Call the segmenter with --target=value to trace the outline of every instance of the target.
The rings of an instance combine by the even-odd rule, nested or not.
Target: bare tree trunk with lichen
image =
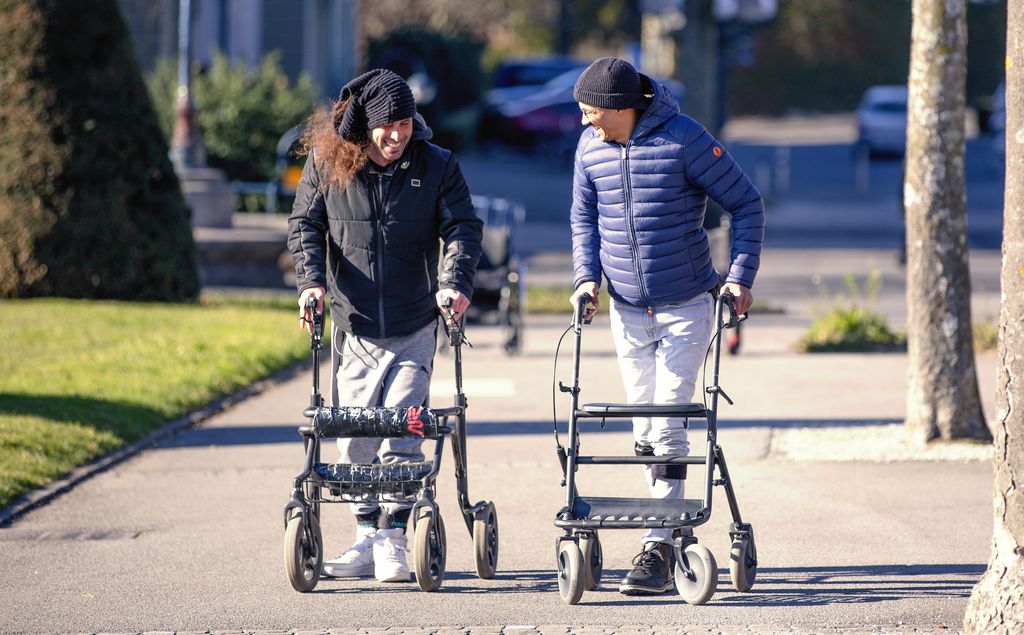
[[[983,416],[974,363],[967,239],[966,192],[964,177],[965,135],[964,127],[966,60],[966,0],[914,0],[908,110],[908,129],[904,191],[907,231],[908,378],[906,428],[913,438],[921,442],[966,438],[990,440],[991,436]]]
[[[988,569],[973,591],[966,612],[964,630],[969,633],[1024,633],[1024,453],[1024,316],[1024,168],[1024,5],[1018,0],[1010,0],[1008,7],[1006,94],[1006,167],[1001,279],[1001,301],[998,356],[997,411],[993,427],[995,442],[994,467],[994,534]]]

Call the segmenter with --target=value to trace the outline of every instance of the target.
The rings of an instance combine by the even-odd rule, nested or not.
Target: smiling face
[[[401,157],[411,137],[413,126],[413,118],[407,118],[373,128],[370,135],[371,142],[369,152],[371,160],[381,166],[386,166]]]
[[[579,106],[582,113],[581,123],[586,126],[593,127],[601,140],[607,142],[616,142],[624,145],[628,141],[637,120],[636,110],[629,108],[619,110],[599,108],[580,102]]]

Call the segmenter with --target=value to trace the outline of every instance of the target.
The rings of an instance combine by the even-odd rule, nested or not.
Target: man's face
[[[602,141],[623,143],[627,141],[632,130],[632,119],[630,109],[617,110],[600,108],[580,102],[579,106],[582,113],[581,124],[593,127]]]
[[[407,118],[376,127],[371,130],[370,158],[382,166],[387,165],[398,159],[404,151],[411,137],[413,126],[413,118]]]

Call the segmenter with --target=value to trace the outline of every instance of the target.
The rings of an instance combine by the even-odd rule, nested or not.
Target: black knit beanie
[[[573,94],[574,100],[588,105],[606,109],[622,109],[636,106],[644,97],[639,73],[631,64],[618,58],[606,57],[597,60],[585,69],[575,84]]]
[[[396,121],[413,117],[416,112],[415,100],[411,89],[399,75],[387,69],[374,69],[352,80],[342,88],[339,100],[351,99],[341,121],[337,126],[337,132],[340,137],[353,142],[365,141],[369,130]]]

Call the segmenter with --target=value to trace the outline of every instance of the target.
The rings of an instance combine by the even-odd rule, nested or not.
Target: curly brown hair
[[[335,185],[344,189],[369,159],[369,142],[354,143],[340,137],[336,131],[350,100],[346,99],[342,101],[332,102],[330,109],[321,108],[308,118],[305,128],[300,137],[300,149],[296,154],[313,156],[315,151],[316,168],[322,172],[324,185]]]

